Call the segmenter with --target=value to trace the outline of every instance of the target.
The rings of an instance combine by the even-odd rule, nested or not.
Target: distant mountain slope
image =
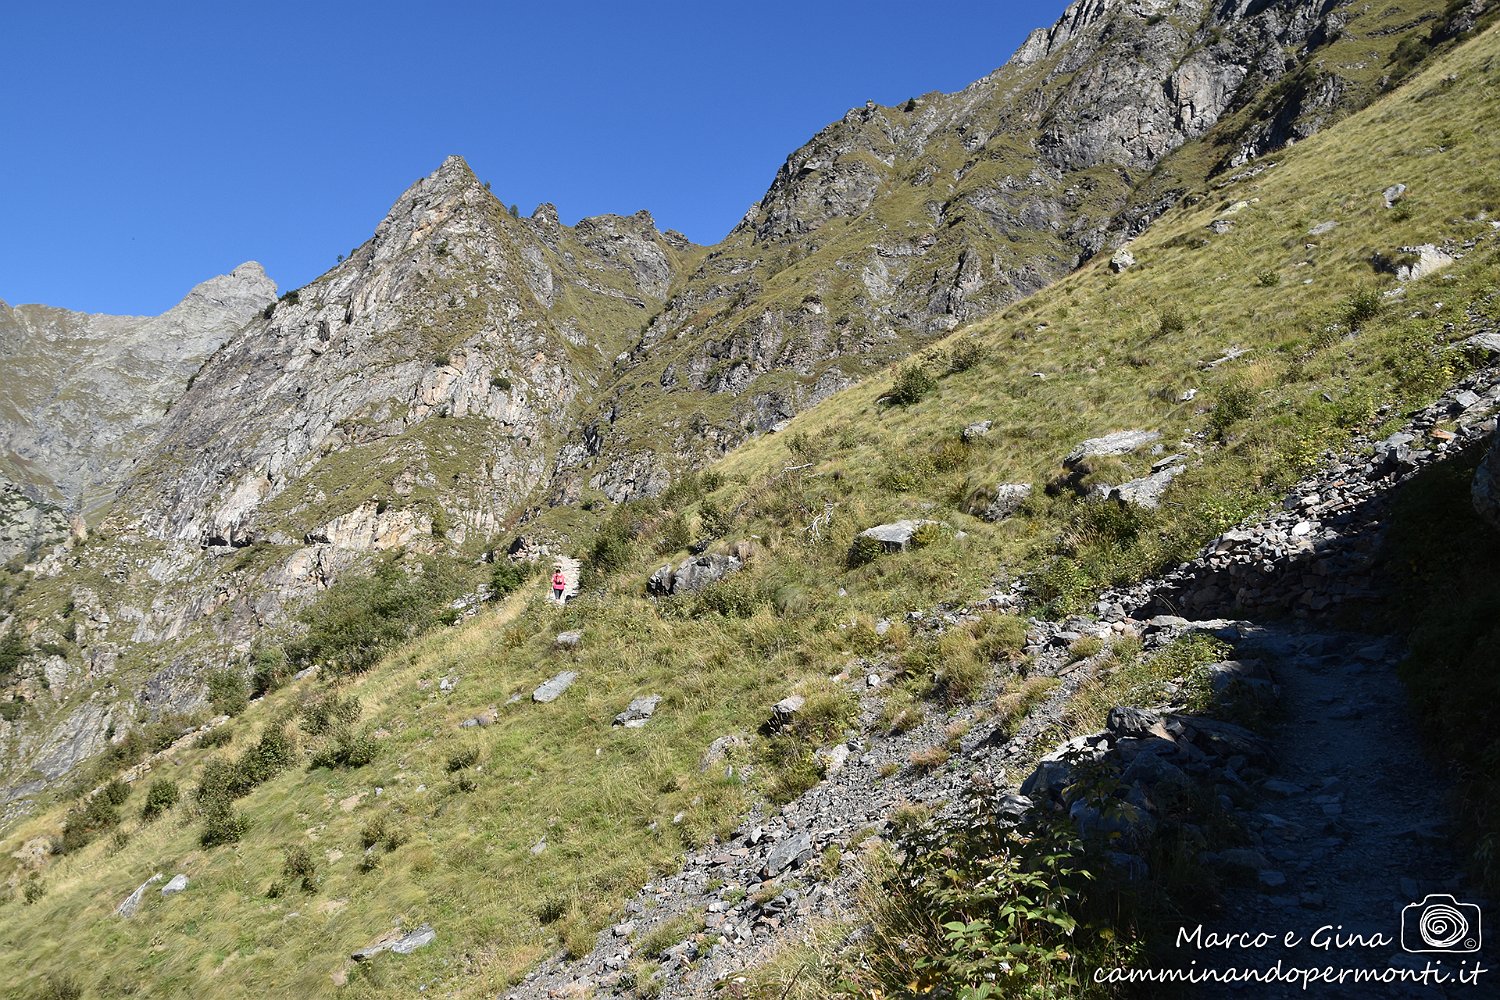
[[[92,514],[108,502],[127,469],[201,362],[275,298],[276,287],[258,264],[252,262],[196,286],[177,306],[158,317],[129,317],[79,313],[41,305],[0,306],[0,352],[7,368],[0,382],[0,473],[43,500]]]

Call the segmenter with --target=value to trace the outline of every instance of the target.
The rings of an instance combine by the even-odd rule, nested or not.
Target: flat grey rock
[[[574,671],[563,671],[536,688],[532,696],[534,702],[545,704],[554,701],[564,693],[577,679],[578,673]]]
[[[1160,439],[1160,433],[1155,431],[1129,430],[1111,433],[1098,438],[1087,439],[1075,447],[1064,459],[1064,465],[1074,465],[1090,457],[1108,456],[1127,454],[1138,450]]]
[[[188,877],[184,874],[178,873],[161,888],[161,895],[166,896],[182,892],[186,889],[189,883]]]
[[[653,716],[658,705],[662,699],[662,695],[651,695],[633,699],[624,711],[618,714],[613,721],[613,725],[628,728],[643,728]]]
[[[147,889],[153,884],[163,879],[163,875],[158,872],[145,881],[120,903],[116,910],[116,915],[127,919],[133,916],[139,909]]]

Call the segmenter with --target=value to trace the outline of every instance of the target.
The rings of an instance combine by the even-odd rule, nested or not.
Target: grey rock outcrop
[[[1158,440],[1161,436],[1158,431],[1128,430],[1114,432],[1098,438],[1088,439],[1077,445],[1063,460],[1065,465],[1073,466],[1089,458],[1127,454],[1138,450]]]
[[[675,568],[669,565],[661,568],[651,575],[647,582],[647,592],[654,596],[666,596],[698,591],[741,569],[744,563],[734,555],[705,554],[687,559]]]
[[[858,533],[857,538],[870,539],[881,544],[888,551],[903,551],[909,546],[920,529],[929,525],[941,526],[941,522],[927,519],[905,519],[868,528]]]
[[[994,496],[982,514],[985,520],[995,522],[1014,515],[1031,495],[1033,489],[1030,483],[1003,484],[996,485]]]
[[[142,904],[146,890],[155,883],[163,879],[163,875],[157,872],[138,887],[118,905],[115,912],[117,916],[127,919],[134,916]]]

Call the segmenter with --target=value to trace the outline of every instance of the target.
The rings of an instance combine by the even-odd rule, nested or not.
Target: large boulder
[[[646,592],[653,596],[665,596],[698,591],[741,569],[745,563],[736,555],[703,554],[688,558],[674,569],[670,564],[660,568],[647,579]]]
[[[1160,469],[1145,477],[1129,481],[1113,488],[1108,491],[1108,496],[1114,500],[1146,509],[1155,509],[1159,506],[1161,498],[1170,482],[1187,468],[1183,465],[1173,465]]]
[[[1472,486],[1472,499],[1476,512],[1495,528],[1500,531],[1500,429],[1497,429],[1491,441],[1490,448],[1475,473]]]

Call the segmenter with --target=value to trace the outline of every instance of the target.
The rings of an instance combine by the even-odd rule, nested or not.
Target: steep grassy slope
[[[659,490],[672,470],[719,453],[951,330],[1048,284],[1137,231],[1188,192],[1260,154],[1305,137],[1366,104],[1402,74],[1404,60],[1471,6],[1420,1],[1330,8],[1291,4],[1218,7],[1197,4],[1075,5],[1051,31],[1038,31],[1005,67],[956,94],[927,94],[898,106],[854,109],[789,157],[765,198],[677,289],[617,370],[615,385],[587,432],[600,443],[584,474],[565,468],[556,496],[576,500],[587,484],[618,500]]]
[[[93,994],[241,996],[276,991],[350,995],[410,996],[420,986],[464,996],[491,995],[555,945],[581,947],[630,890],[693,845],[734,824],[750,793],[786,798],[816,778],[809,753],[849,725],[849,687],[828,678],[861,657],[901,680],[889,697],[916,711],[941,712],[996,668],[987,656],[1011,626],[992,613],[982,630],[922,639],[898,624],[879,635],[875,619],[944,602],[973,605],[1003,576],[1030,572],[1040,609],[1082,608],[1097,585],[1150,572],[1265,504],[1325,447],[1435,395],[1465,361],[1449,348],[1479,317],[1496,320],[1496,179],[1499,34],[1492,29],[1348,121],[1277,156],[1275,167],[1201,191],[1134,241],[1135,267],[1116,275],[1102,262],[938,344],[926,360],[935,387],[912,405],[881,403],[892,382],[882,376],[841,393],[656,500],[619,507],[604,524],[586,592],[564,609],[523,592],[503,609],[418,640],[356,678],[299,681],[256,703],[229,727],[234,742],[218,751],[178,748],[132,784],[115,830],[59,858],[23,846],[60,833],[71,797],[7,830],[3,847],[13,889],[0,924],[0,977],[24,997],[56,977],[73,976]],[[1192,457],[1154,515],[1040,490],[1019,517],[993,525],[967,513],[995,482],[1053,483],[1066,451],[1081,438],[1141,426]],[[232,806],[250,823],[236,843],[208,847],[193,790],[209,760],[237,757],[282,722],[301,750]],[[652,602],[641,593],[647,573],[698,536],[723,545],[755,537],[750,568],[695,596]],[[789,738],[752,738],[731,776],[696,764],[712,739],[736,731],[752,734],[773,702],[795,688],[810,695],[804,728]],[[942,533],[923,549],[849,566],[854,532],[901,514],[941,519],[966,534]],[[324,697],[358,698],[362,711],[350,732],[374,759],[360,766],[314,767],[307,757],[338,738],[314,732]],[[1403,287],[1371,266],[1372,255],[1430,241],[1464,255],[1443,273]],[[344,957],[401,922],[437,929],[432,947],[354,967]],[[165,898],[149,888],[143,911],[130,921],[111,915],[128,891],[156,872],[189,874],[188,892]],[[286,848],[301,848],[316,862],[316,891],[267,892],[283,875]],[[635,695],[666,696],[647,729],[610,729],[610,719]],[[150,823],[139,818],[149,782],[175,778],[184,800]],[[580,673],[574,688],[548,706],[523,696],[563,668]],[[1095,481],[1142,472],[1149,459],[1129,457],[1088,470]],[[964,446],[957,431],[978,418],[993,421],[988,436]],[[1383,208],[1382,189],[1399,180],[1410,188],[1396,209]],[[553,637],[569,627],[584,631],[577,648],[560,648]],[[458,728],[494,706],[493,725]],[[1248,352],[1209,370],[1231,347]]]

